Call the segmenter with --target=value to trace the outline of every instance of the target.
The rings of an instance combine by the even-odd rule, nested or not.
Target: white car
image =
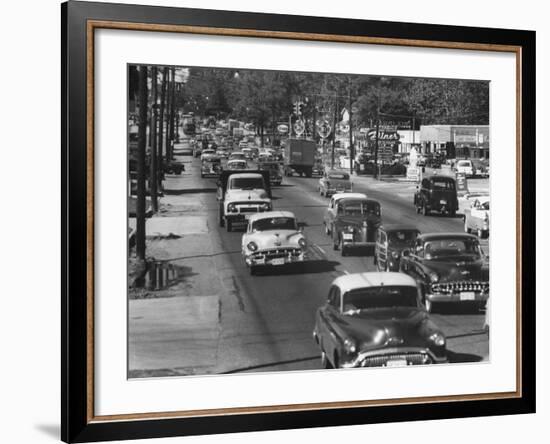
[[[481,196],[473,200],[470,207],[465,209],[464,216],[464,231],[467,233],[475,232],[480,238],[484,238],[488,236],[490,223],[489,224],[490,212],[490,196]]]
[[[307,247],[307,241],[298,225],[294,213],[287,211],[269,211],[252,215],[248,219],[247,231],[242,238],[242,254],[245,262],[249,268],[252,275],[256,273],[258,266],[277,266],[304,261]]]
[[[208,158],[216,157],[216,151],[212,149],[207,149],[202,151],[200,159],[201,159],[201,161]]]
[[[459,173],[465,174],[466,177],[473,177],[475,174],[475,169],[473,164],[471,160],[459,160],[456,164],[456,172]]]
[[[229,160],[246,160],[246,157],[244,153],[240,151],[234,151],[236,152],[232,152],[229,156]]]
[[[248,168],[248,164],[246,160],[236,159],[231,159],[233,160],[228,160],[226,167],[226,169],[231,170],[241,170],[246,169]]]

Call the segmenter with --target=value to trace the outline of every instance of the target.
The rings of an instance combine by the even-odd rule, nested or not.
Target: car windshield
[[[261,177],[255,178],[257,177],[249,178],[244,178],[235,178],[231,179],[230,186],[231,189],[263,189],[264,187],[263,179]]]
[[[349,175],[345,173],[329,173],[328,176],[329,179],[340,180],[349,180]]]
[[[290,217],[276,217],[270,218],[260,219],[252,223],[252,231],[278,230],[296,230],[296,222],[294,218]]]
[[[382,309],[396,307],[418,307],[417,299],[418,295],[416,286],[401,286],[383,285],[385,286],[363,288],[350,291],[344,294],[343,299],[343,312],[346,314],[353,314],[362,310],[377,309]]]
[[[234,153],[235,154],[231,154],[230,157],[232,159],[245,159],[245,155],[241,153],[238,154]]]
[[[415,240],[418,235],[418,231],[414,230],[397,230],[395,231],[391,231],[387,233],[388,239],[391,242],[398,242],[396,243],[405,242],[411,242]]]
[[[424,256],[426,260],[436,259],[444,257],[470,255],[478,257],[480,256],[480,249],[479,242],[475,239],[451,239],[443,239],[431,240],[424,243]]]
[[[434,190],[454,190],[455,186],[454,181],[450,180],[440,179],[433,179],[432,182],[432,186]]]
[[[354,215],[380,215],[380,205],[376,202],[356,201],[358,202],[347,202],[341,206],[341,214],[353,216]]]

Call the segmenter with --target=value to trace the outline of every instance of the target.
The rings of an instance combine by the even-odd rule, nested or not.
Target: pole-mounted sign
[[[298,119],[294,124],[294,130],[297,136],[301,136],[305,130],[305,123],[303,119]]]
[[[324,120],[320,122],[317,122],[317,132],[319,136],[323,139],[326,139],[331,133],[331,128],[332,130],[330,123],[326,120]]]

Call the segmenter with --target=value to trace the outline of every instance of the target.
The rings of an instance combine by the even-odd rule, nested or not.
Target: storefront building
[[[488,125],[422,125],[420,128],[420,142],[422,146],[422,153],[426,154],[435,153],[445,154],[449,158],[469,158],[476,159],[483,158],[488,159],[490,142]]]

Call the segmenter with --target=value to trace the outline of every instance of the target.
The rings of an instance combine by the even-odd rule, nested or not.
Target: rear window
[[[436,190],[453,190],[455,189],[455,185],[454,181],[450,180],[440,179],[433,179],[432,182],[432,188]]]
[[[260,178],[232,178],[230,182],[230,189],[263,189],[264,185],[263,178],[259,177]]]
[[[459,161],[457,165],[460,167],[469,167],[471,166],[471,162],[469,161]]]
[[[376,202],[357,201],[355,202],[348,202],[340,204],[338,213],[352,216],[355,215],[380,215],[380,205]]]
[[[349,175],[345,173],[329,173],[328,176],[329,179],[342,180],[349,180]]]

